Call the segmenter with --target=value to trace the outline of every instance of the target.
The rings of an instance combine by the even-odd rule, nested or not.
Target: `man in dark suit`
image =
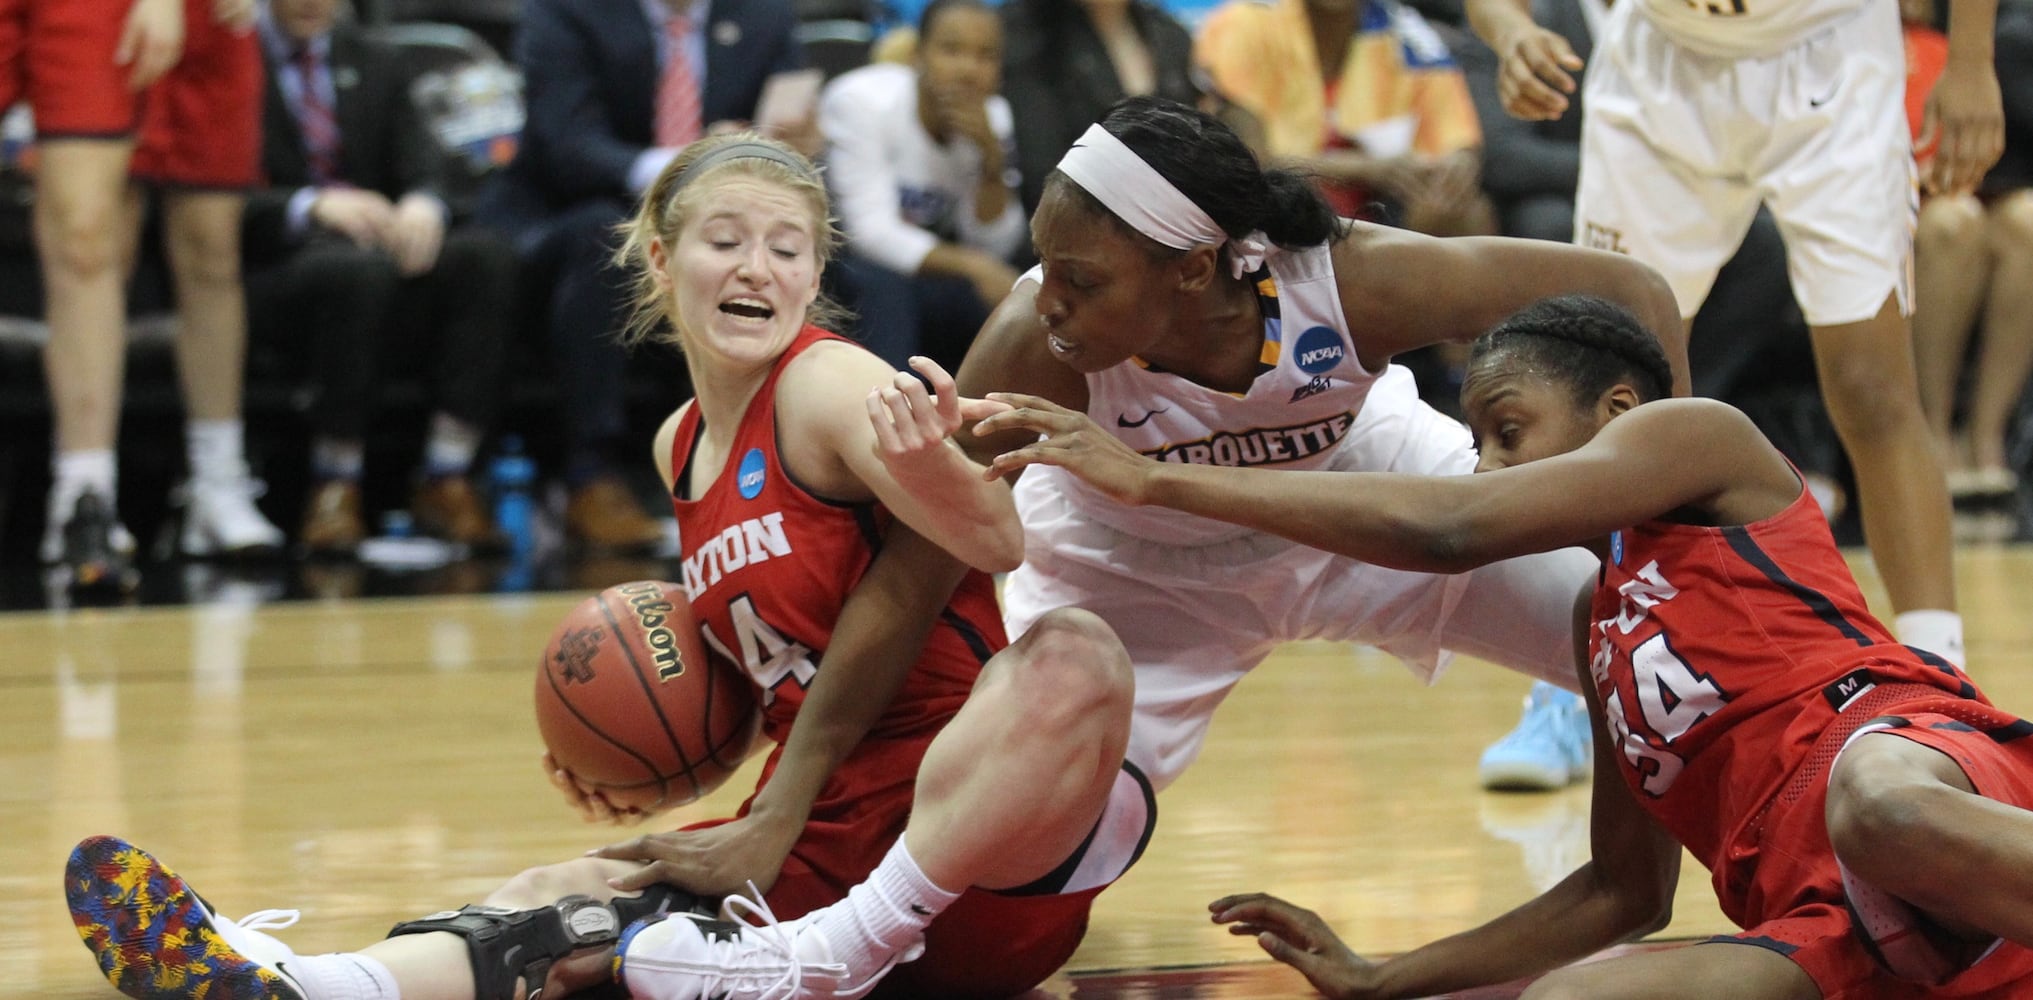
[[[515,267],[513,248],[498,234],[471,227],[450,228],[448,207],[433,190],[435,147],[410,97],[410,78],[398,49],[336,20],[337,0],[267,0],[260,23],[267,71],[263,161],[268,187],[251,198],[243,221],[250,319],[257,336],[292,339],[293,353],[307,356],[316,387],[312,465],[315,482],[298,541],[315,554],[350,554],[366,534],[359,500],[365,433],[378,390],[375,375],[384,357],[415,370],[434,352],[435,413],[411,512],[422,530],[479,548],[499,545],[498,534],[467,476],[479,441],[494,418],[502,377]]]
[[[579,542],[607,550],[643,550],[660,542],[661,532],[614,472],[616,460],[639,464],[648,436],[629,437],[622,403],[626,357],[613,340],[630,307],[627,277],[611,266],[614,226],[631,216],[634,200],[688,141],[710,132],[753,120],[768,76],[802,65],[791,0],[528,0],[521,29],[517,59],[525,75],[527,119],[516,158],[482,193],[481,218],[512,233],[530,276],[550,290],[547,319],[553,357],[561,372],[567,435],[568,533]],[[809,154],[818,152],[816,123],[808,120],[780,136]]]

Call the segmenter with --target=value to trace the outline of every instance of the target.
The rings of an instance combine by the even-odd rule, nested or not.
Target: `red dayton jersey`
[[[787,474],[778,455],[775,395],[778,378],[793,359],[818,341],[843,339],[808,325],[779,359],[749,405],[723,469],[705,495],[695,500],[673,498],[681,542],[684,581],[707,649],[741,665],[764,692],[766,733],[781,744],[819,667],[844,602],[868,566],[893,516],[878,504],[837,502],[810,494]],[[924,650],[897,697],[869,733],[876,738],[909,735],[942,725],[963,704],[983,663],[1006,643],[990,577],[977,571],[968,573],[926,640]],[[689,459],[701,429],[695,406],[681,420],[673,443],[672,464],[682,494]]]
[[[1779,515],[1749,525],[1718,528],[1650,521],[1612,536],[1610,553],[1592,601],[1591,672],[1624,777],[1650,813],[1712,871],[1726,913],[1743,922],[1733,906],[1756,861],[1757,825],[1764,809],[1832,727],[1853,728],[1875,712],[1885,696],[1949,694],[1982,701],[1974,685],[1946,661],[1898,644],[1872,615],[1835,546],[1818,505],[1804,492]]]

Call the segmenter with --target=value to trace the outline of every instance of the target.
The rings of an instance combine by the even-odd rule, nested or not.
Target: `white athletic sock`
[[[888,962],[894,955],[916,943],[929,923],[961,894],[938,887],[921,870],[900,836],[870,877],[851,889],[846,899],[827,908],[813,923],[829,943],[835,960],[847,965],[852,983]]]
[[[311,451],[311,465],[313,476],[319,480],[335,480],[356,481],[361,478],[364,466],[364,443],[357,439],[343,439],[318,436],[313,439]]]
[[[244,429],[240,419],[223,420],[191,420],[186,427],[187,454],[192,478],[210,480],[237,479],[245,474],[243,445]]]
[[[319,955],[297,955],[286,962],[286,970],[304,990],[307,1000],[400,1000],[399,988],[391,971],[376,958],[356,953],[330,953]]]
[[[450,414],[441,411],[433,415],[430,435],[425,456],[425,474],[430,477],[465,475],[470,469],[482,435],[478,428]]]
[[[1901,642],[1939,655],[1959,667],[1966,666],[1963,619],[1956,611],[1929,609],[1903,612],[1895,616],[1894,631]]]
[[[96,492],[110,504],[116,500],[117,466],[114,451],[109,448],[56,452],[52,460],[52,485],[49,497],[49,508],[52,516],[62,520],[68,519],[77,498],[85,492]]]

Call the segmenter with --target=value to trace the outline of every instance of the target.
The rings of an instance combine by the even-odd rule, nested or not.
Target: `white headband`
[[[1199,206],[1189,199],[1122,141],[1097,123],[1089,127],[1060,160],[1057,168],[1136,231],[1165,246],[1184,251],[1215,243],[1227,246],[1233,275],[1238,278],[1261,268],[1268,246],[1260,232],[1241,239],[1231,239]]]

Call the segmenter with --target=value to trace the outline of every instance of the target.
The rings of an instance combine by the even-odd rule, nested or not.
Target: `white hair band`
[[[1059,161],[1058,169],[1136,231],[1165,246],[1184,251],[1211,244],[1227,245],[1233,274],[1238,278],[1261,268],[1267,245],[1260,232],[1243,239],[1231,239],[1205,212],[1113,134],[1098,123],[1090,126]]]

